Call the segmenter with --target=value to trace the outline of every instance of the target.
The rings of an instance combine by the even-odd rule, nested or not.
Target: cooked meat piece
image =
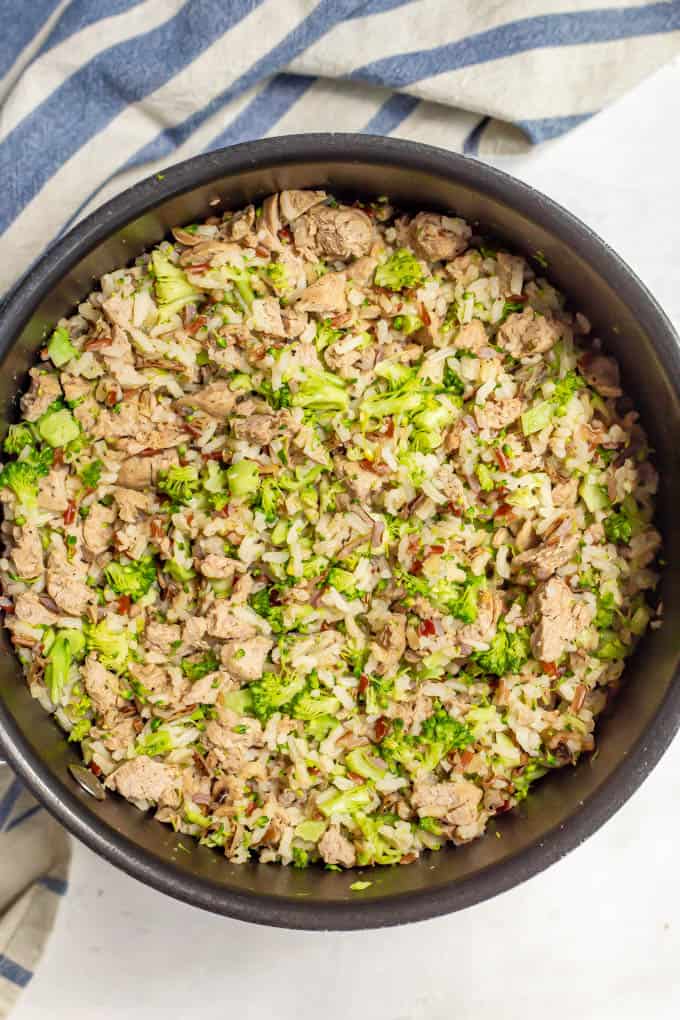
[[[384,482],[384,478],[374,472],[361,467],[359,463],[342,457],[336,457],[335,462],[335,468],[345,479],[350,490],[357,498],[362,503],[369,500],[370,495],[382,489]]]
[[[579,536],[575,534],[561,539],[554,543],[546,542],[535,548],[525,551],[514,557],[512,564],[513,572],[521,578],[523,571],[528,571],[539,580],[546,580],[558,569],[570,561],[576,552],[579,544]]]
[[[524,271],[526,263],[522,257],[514,256],[500,252],[497,256],[497,260],[499,283],[501,296],[506,298],[512,295],[521,295],[523,288],[523,281]],[[515,284],[513,287],[513,280]]]
[[[268,335],[281,338],[287,335],[282,321],[281,310],[278,300],[274,297],[266,297],[259,299],[255,299],[252,304],[252,314],[253,328]]]
[[[262,206],[262,225],[274,238],[278,238],[278,233],[281,227],[281,223],[279,215],[279,196],[277,192],[265,199]]]
[[[344,272],[329,272],[305,289],[298,299],[296,308],[302,311],[317,312],[323,314],[337,314],[345,312],[347,308],[345,289],[346,285],[346,276]]]
[[[575,505],[578,497],[579,479],[575,477],[566,482],[555,484],[552,489],[552,499],[555,506],[571,507]],[[513,469],[516,464],[513,458]]]
[[[115,529],[114,544],[118,551],[127,555],[129,559],[137,562],[145,553],[150,540],[150,527],[147,521],[143,522],[119,526]]]
[[[290,338],[297,338],[303,333],[308,323],[308,317],[306,313],[294,308],[282,308],[281,315],[285,337]]]
[[[190,617],[185,623],[182,632],[183,653],[185,654],[192,650],[197,650],[202,649],[207,646],[204,638],[207,628],[207,621],[201,617]]]
[[[152,662],[141,663],[137,662],[132,662],[129,667],[129,672],[133,679],[144,688],[150,701],[154,702],[159,700],[172,703],[182,696],[188,685],[184,678],[178,679],[175,674],[160,664]]]
[[[370,647],[371,654],[376,663],[375,670],[379,675],[387,675],[394,672],[406,649],[406,616],[397,614],[393,614],[385,624],[378,635],[376,640],[372,641]]]
[[[64,371],[61,375],[61,383],[66,401],[75,401],[85,397],[89,394],[92,388],[92,381],[81,377],[68,375]]]
[[[236,395],[229,389],[228,382],[219,381],[211,383],[195,393],[191,393],[177,401],[176,407],[193,407],[222,421],[233,408],[236,403]]]
[[[486,589],[479,592],[477,604],[477,617],[475,621],[460,628],[455,636],[460,643],[474,645],[479,642],[489,642],[495,634],[498,620],[503,610],[503,601],[501,597],[492,591]]]
[[[374,274],[378,263],[378,259],[368,256],[357,258],[354,262],[350,264],[347,270],[347,275],[350,280],[360,286],[367,286],[372,283]]]
[[[69,500],[66,487],[67,473],[66,469],[59,468],[51,470],[47,476],[40,478],[39,482],[38,505],[40,509],[49,511],[62,512],[67,508]]]
[[[116,516],[115,510],[100,503],[92,503],[83,525],[83,535],[85,543],[95,555],[105,551],[110,544],[113,531],[112,526]]]
[[[483,790],[468,780],[456,779],[448,782],[432,783],[417,780],[411,800],[420,817],[430,817],[443,820],[452,825],[459,826],[471,825],[476,821]]]
[[[478,319],[474,319],[462,326],[452,342],[454,346],[460,349],[469,350],[476,354],[482,348],[488,346],[489,342],[483,323]]]
[[[62,396],[62,392],[58,376],[39,368],[35,367],[28,370],[31,381],[29,390],[22,396],[20,404],[23,417],[29,421],[34,422],[44,414],[52,403]]]
[[[182,697],[182,705],[187,706],[199,704],[215,704],[225,684],[229,682],[227,675],[219,671],[205,675],[192,683]]]
[[[50,626],[57,622],[58,615],[45,607],[35,593],[29,591],[20,594],[16,599],[14,609],[14,614],[17,619],[33,626]]]
[[[222,555],[210,554],[198,563],[198,568],[204,577],[221,579],[229,581],[233,579],[235,571],[241,566],[239,561]]]
[[[553,577],[538,586],[532,597],[532,607],[540,617],[539,621],[532,634],[531,641],[532,651],[537,659],[547,662],[557,662],[570,643],[591,623],[594,613],[593,608],[581,598],[576,598],[566,583],[560,577]]]
[[[256,630],[252,624],[244,619],[234,611],[235,607],[226,600],[217,600],[209,610],[207,616],[207,633],[211,636],[226,640],[238,638],[243,641],[255,636]]]
[[[27,524],[22,527],[14,529],[16,536],[16,543],[13,547],[11,555],[13,560],[16,572],[19,577],[28,579],[38,577],[43,571],[43,550],[39,532],[36,526],[31,524]]]
[[[244,640],[239,639],[229,641],[222,647],[221,656],[222,663],[229,673],[237,679],[243,681],[249,681],[257,679],[261,676],[267,656],[273,645],[273,641],[267,638],[259,636]]]
[[[332,824],[325,832],[318,845],[319,852],[326,864],[350,868],[356,864],[356,853],[353,843],[342,834],[340,828]]]
[[[124,461],[120,466],[117,481],[120,487],[144,491],[157,480],[159,473],[166,470],[170,467],[179,463],[179,459],[176,450],[171,450],[148,457],[144,456],[133,456]]]
[[[100,716],[105,717],[109,714],[126,706],[127,702],[120,696],[120,682],[117,676],[105,668],[91,653],[85,661],[81,673],[86,692],[92,701],[95,712]]]
[[[360,210],[341,206],[335,208],[324,206],[314,209],[309,215],[313,222],[313,228],[315,235],[315,246],[318,253],[332,259],[346,259],[353,256],[365,256],[369,253],[373,238],[373,225],[369,216]]]
[[[236,437],[261,446],[265,446],[283,433],[282,418],[273,412],[272,414],[253,414],[246,418],[236,418],[232,419],[233,430]]]
[[[418,256],[432,261],[449,260],[454,258],[465,250],[472,232],[470,228],[463,220],[432,213],[421,212],[417,214],[411,221],[408,232],[411,245]]]
[[[545,352],[552,348],[560,336],[560,330],[553,320],[545,316],[540,315],[529,307],[520,313],[512,313],[501,326],[496,337],[497,344],[512,356],[518,358]]]
[[[112,491],[113,497],[118,509],[118,514],[121,520],[127,523],[136,523],[143,514],[150,512],[151,507],[149,494],[145,492],[139,492],[133,489],[116,486]]]
[[[47,575],[47,591],[57,605],[67,614],[76,617],[82,615],[90,604],[96,601],[96,593],[87,585],[83,579],[86,574],[82,569],[82,565],[63,560],[58,562],[57,566],[48,566]]]
[[[123,401],[119,411],[107,410],[101,410],[91,430],[93,438],[103,438],[108,441],[124,438],[138,438],[144,435],[151,427],[151,422],[149,418],[141,415],[138,401],[134,400]]]
[[[400,719],[404,722],[404,730],[419,732],[422,724],[433,713],[433,706],[432,699],[418,691],[414,700],[410,700],[403,702],[391,701],[385,711],[386,716],[392,719]],[[437,615],[435,610],[428,618],[433,615]]]
[[[177,769],[173,766],[156,761],[148,756],[140,755],[134,759],[126,762],[108,776],[105,785],[118,792],[127,799],[157,803],[171,794],[179,779]]]
[[[510,398],[497,401],[488,400],[483,406],[475,406],[474,417],[480,429],[499,430],[506,427],[520,417],[523,405],[521,400],[517,398]]]
[[[152,621],[147,623],[144,636],[146,643],[156,650],[167,655],[176,651],[181,639],[181,630],[179,624],[166,624]]]
[[[284,222],[289,223],[294,221],[310,209],[324,200],[327,194],[323,191],[303,190],[283,190],[279,196],[279,205],[280,215]]]
[[[621,396],[622,392],[620,385],[619,370],[618,365],[614,359],[601,355],[592,356],[587,354],[579,362],[579,368],[587,383],[591,386],[603,397],[615,398]]]

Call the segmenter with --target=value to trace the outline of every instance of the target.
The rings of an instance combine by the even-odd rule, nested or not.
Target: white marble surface
[[[520,887],[492,901],[453,916],[398,929],[343,935],[317,935],[269,930],[210,916],[153,892],[76,845],[71,884],[43,962],[15,1012],[13,1020],[108,1020],[128,1018],[246,1017],[250,1020],[341,1020],[359,1016],[377,1020],[471,1020],[496,1016],[505,1020],[567,1020],[675,1020],[680,1014],[680,873],[677,848],[680,841],[680,738],[637,794],[600,832],[559,864]],[[680,62],[675,62],[603,114],[537,154],[497,162],[544,191],[585,219],[631,263],[680,325],[679,251],[680,247]]]

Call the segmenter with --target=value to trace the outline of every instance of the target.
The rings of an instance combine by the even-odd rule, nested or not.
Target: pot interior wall
[[[213,909],[275,924],[291,923],[287,905],[301,903],[306,927],[335,927],[357,927],[406,920],[440,912],[444,888],[448,911],[524,878],[560,853],[560,832],[565,825],[572,830],[571,846],[609,814],[608,801],[620,803],[636,783],[631,777],[618,783],[616,773],[629,751],[647,741],[645,734],[656,716],[658,733],[664,732],[664,700],[677,665],[678,641],[670,626],[646,636],[629,665],[623,690],[599,728],[599,755],[541,781],[523,807],[491,824],[489,836],[466,846],[426,856],[412,866],[372,870],[370,888],[359,896],[348,888],[358,875],[260,865],[235,866],[213,851],[197,847],[113,796],[98,804],[76,787],[65,769],[78,758],[58,729],[28,694],[10,646],[3,634],[0,687],[7,727],[20,750],[33,753],[38,761],[31,782],[40,796],[61,802],[65,822],[81,816],[108,846],[108,857],[152,884],[160,884],[159,870],[177,878],[176,894]],[[680,504],[680,476],[676,469],[679,402],[667,377],[669,352],[655,348],[646,315],[631,305],[633,290],[605,283],[597,257],[582,251],[581,226],[563,224],[557,237],[541,195],[507,204],[502,183],[492,180],[476,186],[474,170],[446,175],[417,168],[413,159],[400,166],[336,156],[332,162],[286,163],[249,171],[245,156],[241,172],[220,178],[207,164],[200,185],[170,198],[104,239],[108,228],[104,223],[90,233],[94,247],[61,278],[67,255],[45,273],[45,295],[14,346],[6,352],[0,382],[0,406],[4,421],[16,419],[16,398],[47,329],[87,294],[100,274],[126,262],[167,235],[171,225],[193,222],[215,212],[208,202],[219,195],[223,208],[235,208],[286,187],[323,187],[350,195],[373,196],[387,194],[399,204],[456,211],[529,255],[540,250],[549,261],[548,275],[594,323],[596,332],[621,361],[626,387],[641,410],[660,472],[659,523],[665,538],[665,557],[670,564],[678,564],[678,529],[673,527],[673,509]],[[669,618],[678,614],[678,576],[667,570],[662,594]],[[154,201],[154,181],[142,185],[139,193]],[[178,176],[177,191],[185,186]]]

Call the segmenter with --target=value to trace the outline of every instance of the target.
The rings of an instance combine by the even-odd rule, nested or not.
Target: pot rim
[[[310,930],[355,930],[397,925],[450,913],[493,897],[547,868],[580,844],[614,814],[639,787],[665,751],[680,725],[680,688],[677,672],[649,726],[607,779],[564,826],[555,827],[522,852],[463,879],[418,892],[364,900],[324,902],[287,899],[261,893],[236,891],[187,873],[159,859],[87,811],[73,793],[60,790],[48,767],[40,761],[0,698],[0,750],[37,799],[79,840],[133,877],[162,892],[193,905],[240,920],[272,926]],[[419,143],[372,135],[322,133],[284,136],[241,144],[187,159],[134,185],[96,209],[48,249],[12,290],[0,311],[0,357],[4,357],[40,302],[75,264],[110,235],[167,200],[227,176],[270,167],[314,163],[372,164],[421,171],[468,186],[516,209],[576,250],[613,288],[631,294],[637,317],[661,354],[676,392],[680,389],[680,342],[669,320],[645,285],[604,240],[570,212],[532,187],[503,172],[468,157]]]

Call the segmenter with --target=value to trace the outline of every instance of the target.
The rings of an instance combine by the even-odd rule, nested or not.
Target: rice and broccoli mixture
[[[659,535],[651,523],[657,478],[636,413],[622,396],[617,365],[590,335],[590,326],[545,279],[542,253],[528,261],[475,234],[463,219],[425,212],[404,216],[385,199],[346,206],[321,191],[284,191],[253,207],[174,230],[174,239],[101,279],[100,286],[48,339],[21,402],[23,420],[9,429],[0,493],[4,508],[1,604],[31,692],[81,747],[85,762],[107,787],[230,859],[339,867],[413,862],[422,852],[478,838],[491,817],[520,803],[535,780],[593,750],[595,720],[619,682],[627,654],[656,614],[644,596],[654,588]]]

